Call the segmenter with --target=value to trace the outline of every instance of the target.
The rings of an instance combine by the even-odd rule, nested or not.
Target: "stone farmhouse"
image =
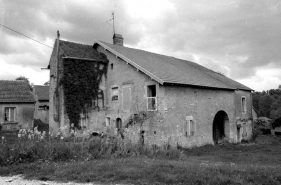
[[[159,145],[168,144],[176,147],[190,147],[208,144],[217,144],[223,142],[230,142],[235,143],[250,139],[252,135],[252,104],[251,89],[223,75],[208,69],[196,63],[137,49],[130,48],[123,45],[123,37],[117,33],[113,37],[113,44],[100,41],[95,41],[92,46],[60,40],[58,34],[49,63],[50,75],[50,107],[49,122],[51,131],[56,133],[60,127],[71,124],[65,109],[65,98],[64,87],[60,84],[60,80],[65,74],[63,64],[70,62],[92,62],[97,64],[101,70],[106,69],[99,86],[99,95],[94,106],[98,105],[99,109],[93,108],[81,113],[79,123],[81,127],[89,129],[94,132],[106,132],[111,135],[122,133],[133,142],[152,145]]]
[[[2,129],[0,130],[5,131],[9,131],[18,130],[21,128],[32,128],[33,124],[34,110],[34,98],[31,91],[29,84],[27,82],[20,80],[11,81],[7,80],[0,80],[0,125]]]

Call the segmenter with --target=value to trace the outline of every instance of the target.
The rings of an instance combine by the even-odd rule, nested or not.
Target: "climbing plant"
[[[64,60],[63,67],[63,75],[59,83],[63,86],[64,92],[64,105],[66,109],[66,112],[70,121],[70,125],[73,122],[75,127],[79,127],[80,113],[86,113],[90,107],[99,108],[98,101],[99,94],[104,93],[99,89],[99,85],[102,79],[102,76],[105,75],[106,77],[107,65],[103,64],[97,62],[76,60],[72,59]]]

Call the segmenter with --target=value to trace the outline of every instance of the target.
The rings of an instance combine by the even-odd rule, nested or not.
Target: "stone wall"
[[[108,120],[106,124],[107,127],[116,128],[116,119],[121,118],[124,127],[127,122],[129,117],[141,111],[147,111],[150,118],[143,125],[131,125],[126,131],[128,136],[133,142],[137,143],[143,138],[145,144],[153,144],[160,145],[169,143],[171,146],[186,147],[200,146],[206,144],[213,144],[213,126],[214,118],[219,111],[225,112],[228,119],[224,126],[225,138],[226,142],[238,142],[242,139],[237,137],[237,117],[241,116],[241,96],[245,96],[247,101],[247,110],[251,105],[251,101],[250,92],[245,91],[223,90],[193,87],[189,86],[164,86],[158,83],[126,62],[100,47],[97,47],[98,51],[106,54],[110,62],[108,67],[107,80],[106,79],[107,96],[106,100],[108,108],[105,115]],[[158,111],[148,111],[147,110],[147,85],[156,84],[157,101]],[[123,97],[122,90],[123,86],[129,86],[131,90],[131,106],[130,110],[123,110],[122,103],[124,98],[129,97]],[[195,134],[191,136],[187,136],[184,130],[187,123],[187,118],[191,118],[195,125]],[[118,88],[118,100],[112,100],[112,88]],[[247,131],[249,137],[251,134],[251,124],[249,120],[247,123]],[[251,114],[246,113],[242,115],[250,120]]]
[[[116,128],[116,121],[119,117],[122,121],[123,128],[129,117],[133,114],[146,109],[146,86],[149,84],[155,84],[159,87],[158,83],[150,78],[146,75],[129,64],[125,62],[111,53],[105,50],[101,47],[98,47],[97,50],[105,54],[109,60],[107,76],[105,83],[106,87],[106,102],[107,108],[106,112],[107,126],[109,127]],[[118,100],[112,100],[112,89],[118,88]],[[123,88],[127,88],[127,92],[130,91],[130,97],[123,97]],[[125,102],[126,106],[123,106],[123,102]],[[128,96],[128,92],[126,95]],[[156,90],[159,91],[159,89]]]

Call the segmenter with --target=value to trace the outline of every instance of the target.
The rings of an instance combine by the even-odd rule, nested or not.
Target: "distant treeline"
[[[280,117],[281,117],[281,89],[271,89],[271,90],[259,92],[254,92],[252,97],[253,105],[257,112],[259,117],[266,117],[270,118],[274,120]]]

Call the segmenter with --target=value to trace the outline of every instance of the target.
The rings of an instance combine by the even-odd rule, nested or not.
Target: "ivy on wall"
[[[97,62],[89,61],[84,61],[72,59],[65,59],[63,65],[63,73],[62,78],[59,83],[59,84],[63,86],[64,92],[64,105],[66,109],[66,112],[70,121],[70,125],[73,122],[75,127],[79,127],[80,113],[86,113],[90,107],[96,107],[99,109],[98,101],[99,95],[103,92],[98,88],[104,74],[106,77],[107,64],[102,64]]]

